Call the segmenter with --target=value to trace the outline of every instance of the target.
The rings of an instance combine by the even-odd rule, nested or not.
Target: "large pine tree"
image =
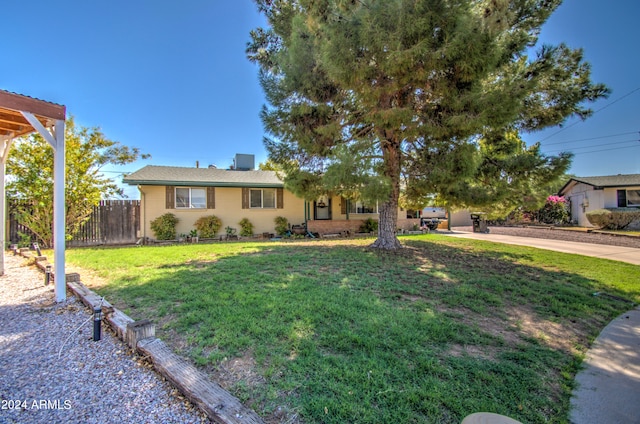
[[[486,203],[491,197],[491,185],[474,183],[479,173],[493,172],[487,164],[493,145],[505,144],[506,135],[556,125],[572,115],[586,117],[591,112],[581,104],[608,94],[605,86],[591,83],[588,64],[583,62],[581,51],[561,46],[543,46],[532,58],[527,55],[537,41],[538,30],[562,1],[555,0],[256,0],[259,10],[265,14],[270,27],[254,29],[247,51],[249,58],[260,65],[260,80],[269,103],[261,114],[269,137],[264,139],[271,160],[284,169],[286,187],[308,199],[327,192],[379,202],[379,236],[373,246],[390,250],[401,247],[395,235],[399,195],[403,187],[409,196],[424,196],[429,190],[453,203],[471,205],[476,197]],[[519,162],[529,173],[550,165],[549,160]],[[554,163],[565,171],[568,161]],[[541,157],[539,151],[528,152]]]

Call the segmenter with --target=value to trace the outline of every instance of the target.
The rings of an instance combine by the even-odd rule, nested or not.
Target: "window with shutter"
[[[251,208],[252,209],[272,209],[279,208],[282,203],[282,194],[279,199],[277,189],[247,189],[243,189],[243,209]]]

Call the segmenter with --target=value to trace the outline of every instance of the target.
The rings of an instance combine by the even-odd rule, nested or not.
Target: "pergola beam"
[[[65,130],[66,109],[64,106],[25,96],[0,90],[0,218],[0,275],[4,274],[5,229],[6,222],[5,215],[6,211],[5,202],[5,166],[12,140],[17,137],[38,131],[54,149],[54,226],[53,230],[54,240],[54,263],[55,297],[57,302],[65,301],[66,297],[65,242],[65,144],[64,136]]]
[[[64,106],[25,96],[0,90],[0,107],[15,111],[26,112],[55,120],[66,120],[66,109]]]

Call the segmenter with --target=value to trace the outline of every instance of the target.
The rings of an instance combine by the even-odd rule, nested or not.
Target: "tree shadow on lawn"
[[[180,352],[188,356],[271,423],[301,417],[306,422],[459,422],[465,415],[482,410],[508,415],[525,422],[566,421],[573,377],[588,345],[606,323],[631,305],[592,294],[603,289],[607,283],[576,273],[529,265],[535,259],[526,249],[480,248],[437,242],[404,240],[406,248],[394,254],[366,248],[362,243],[302,243],[258,246],[254,252],[165,266],[166,275],[123,288],[112,284],[107,290],[111,301],[137,319],[148,318],[159,324],[158,335]]]

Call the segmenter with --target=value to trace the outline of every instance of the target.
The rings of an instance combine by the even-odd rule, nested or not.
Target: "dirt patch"
[[[477,314],[464,308],[447,308],[440,306],[436,311],[450,315],[454,315],[453,318],[469,326],[477,326],[479,330],[496,337],[501,338],[508,347],[514,347],[529,338],[536,339],[540,344],[545,345],[555,350],[560,350],[572,354],[579,354],[584,352],[589,343],[589,333],[588,329],[593,327],[593,323],[577,321],[570,321],[564,324],[541,318],[531,309],[525,306],[510,306],[505,309],[506,317],[497,315],[490,316]],[[466,353],[471,356],[492,359],[499,350],[495,348],[487,348],[479,346],[457,345],[452,345],[448,353],[454,356],[460,356]]]
[[[256,364],[252,352],[245,352],[241,357],[231,358],[220,363],[212,373],[213,379],[224,388],[228,389],[241,382],[249,388],[254,388],[265,383],[265,379],[256,372]]]
[[[563,351],[572,354],[577,354],[583,352],[585,347],[588,343],[588,336],[587,327],[576,321],[569,324],[563,324],[540,318],[534,311],[526,307],[520,306],[516,308],[514,306],[508,310],[510,324],[516,327],[520,333],[537,340],[542,344],[554,349]]]
[[[483,346],[453,344],[447,352],[448,355],[455,357],[461,357],[467,355],[476,358],[493,361],[502,349],[496,348],[497,347]]]
[[[82,284],[91,289],[99,289],[105,287],[109,284],[108,280],[98,275],[98,273],[94,271],[77,267],[66,263],[66,273],[76,273],[80,275]]]

